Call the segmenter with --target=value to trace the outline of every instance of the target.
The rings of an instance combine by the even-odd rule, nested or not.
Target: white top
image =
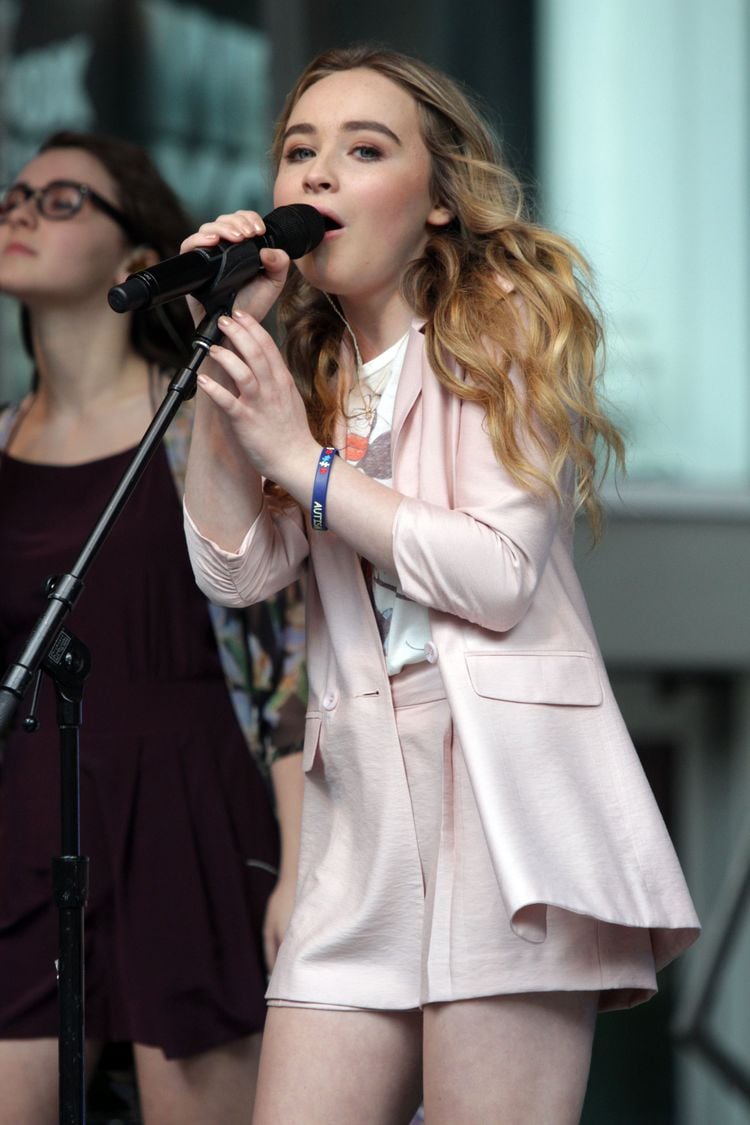
[[[358,378],[348,398],[347,442],[342,454],[348,462],[386,486],[392,486],[391,434],[396,393],[409,335],[405,334],[397,343],[359,368]],[[432,648],[428,609],[406,597],[394,576],[378,569],[373,569],[371,581],[371,594],[389,675],[395,675],[406,665],[425,660]]]

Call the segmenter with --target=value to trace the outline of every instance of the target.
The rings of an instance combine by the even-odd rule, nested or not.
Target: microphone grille
[[[301,257],[314,249],[322,240],[326,230],[323,216],[313,207],[306,204],[279,206],[264,217],[266,228],[265,238],[268,246],[285,250],[292,260]]]

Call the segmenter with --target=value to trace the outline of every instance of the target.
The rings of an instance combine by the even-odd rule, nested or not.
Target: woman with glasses
[[[297,587],[243,615],[208,605],[195,587],[182,534],[180,503],[192,404],[184,406],[104,545],[67,623],[92,652],[92,671],[85,685],[81,734],[81,851],[91,859],[86,916],[86,1030],[89,1067],[107,1041],[132,1042],[144,1119],[149,1123],[248,1122],[264,1011],[263,990],[293,902],[301,726],[301,599]],[[34,363],[30,393],[0,414],[0,657],[4,667],[16,659],[45,604],[43,582],[49,575],[67,572],[121,477],[165,390],[168,374],[182,363],[193,332],[184,302],[121,316],[108,306],[107,290],[132,272],[176,252],[191,222],[142,149],[117,139],[65,132],[51,137],[4,194],[0,203],[0,291],[19,301],[24,337]],[[21,728],[31,702],[26,698],[3,748],[0,799],[0,1125],[44,1125],[57,1120],[57,911],[52,897],[51,858],[60,852],[58,771],[59,743],[52,686],[44,679],[38,706],[39,731],[30,735]],[[280,878],[278,832],[269,786],[274,788],[283,844]]]

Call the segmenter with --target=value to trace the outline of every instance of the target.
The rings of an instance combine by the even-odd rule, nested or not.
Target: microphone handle
[[[230,289],[233,284],[238,288],[253,277],[261,268],[259,250],[253,239],[239,243],[222,242],[210,249],[201,248],[163,260],[152,267],[131,275],[121,284],[110,289],[108,299],[111,308],[119,313],[147,308],[168,302],[189,293],[201,299],[221,290]]]
[[[207,282],[190,289],[190,293],[208,308],[211,301],[236,292],[257,275],[263,268],[260,256],[260,249],[269,244],[265,236],[257,236],[239,243],[218,243],[222,250],[218,269],[216,254],[212,258],[212,268]]]

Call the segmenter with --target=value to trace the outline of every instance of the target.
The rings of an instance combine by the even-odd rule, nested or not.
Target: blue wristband
[[[311,522],[313,530],[323,531],[328,529],[325,516],[326,510],[326,500],[330,471],[334,457],[338,454],[338,450],[333,447],[323,447],[319,460],[313,485],[311,505]]]

